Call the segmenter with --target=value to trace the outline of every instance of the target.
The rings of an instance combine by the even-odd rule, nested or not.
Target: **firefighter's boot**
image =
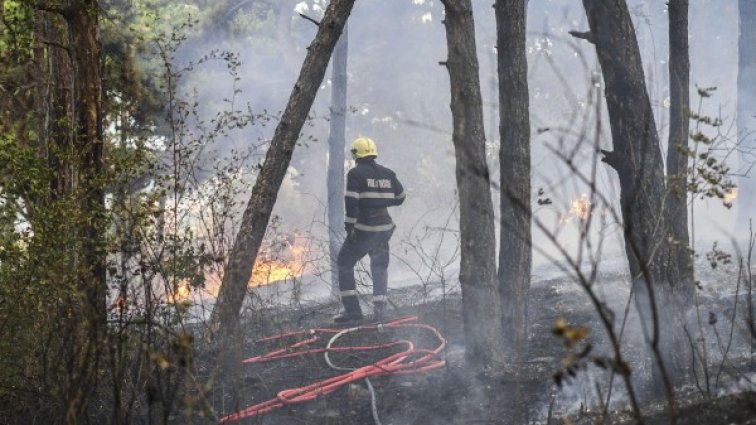
[[[346,296],[342,296],[342,302],[344,306],[344,311],[338,315],[333,318],[335,323],[345,323],[354,321],[358,321],[363,319],[363,315],[360,308],[358,297],[355,295],[350,295]]]

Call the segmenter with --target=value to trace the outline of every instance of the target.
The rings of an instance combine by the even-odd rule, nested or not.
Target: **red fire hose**
[[[359,326],[346,329],[338,329],[324,328],[288,333],[262,339],[258,342],[268,342],[286,338],[310,336],[287,347],[243,360],[243,363],[258,363],[324,353],[328,364],[335,369],[348,370],[345,368],[334,366],[328,357],[329,353],[363,352],[400,346],[405,346],[404,351],[390,355],[371,364],[366,365],[339,375],[298,388],[287,389],[279,392],[275,398],[246,408],[221,418],[218,422],[222,424],[270,412],[283,406],[313,400],[319,396],[331,393],[352,382],[372,377],[421,373],[444,367],[445,361],[437,357],[447,344],[440,332],[431,326],[419,323],[416,316],[408,316],[389,321],[384,324]],[[341,336],[350,333],[400,328],[415,328],[428,330],[435,336],[439,343],[435,349],[416,348],[411,340],[402,339],[382,344],[363,346],[330,346]],[[319,340],[322,335],[332,335],[326,347],[297,350]]]

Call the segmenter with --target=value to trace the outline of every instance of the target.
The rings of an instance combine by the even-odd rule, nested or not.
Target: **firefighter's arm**
[[[393,183],[392,181],[392,186],[394,189],[395,202],[394,205],[400,205],[405,201],[406,195],[403,187],[400,181],[399,181],[394,174],[392,177]]]
[[[349,235],[356,224],[359,212],[359,203],[361,188],[357,176],[351,169],[347,176],[347,181],[345,195],[345,229]]]

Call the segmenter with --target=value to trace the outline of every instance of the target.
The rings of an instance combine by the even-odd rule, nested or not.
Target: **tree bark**
[[[106,233],[103,185],[103,152],[100,59],[99,6],[96,0],[69,0],[52,6],[47,2],[15,2],[25,20],[19,22],[19,38],[7,43],[3,63],[25,72],[17,74],[23,78],[8,81],[14,98],[10,104],[0,95],[0,115],[23,131],[13,140],[19,147],[33,149],[41,160],[33,165],[46,163],[49,168],[36,177],[51,176],[44,190],[26,181],[20,182],[18,196],[23,202],[35,241],[29,248],[35,271],[33,284],[56,284],[59,288],[49,300],[45,318],[31,321],[29,331],[38,332],[45,341],[41,354],[32,361],[35,387],[52,399],[48,416],[58,418],[60,422],[77,423],[86,417],[94,393],[98,390],[106,328],[105,238]],[[45,249],[59,249],[53,259]],[[53,245],[63,239],[67,242],[61,246]]]
[[[37,116],[38,142],[37,151],[40,158],[48,158],[48,149],[50,118],[51,109],[50,106],[51,101],[50,90],[49,59],[44,42],[46,40],[50,40],[47,30],[49,23],[49,19],[46,13],[37,13],[35,17],[35,45],[34,49],[35,69],[35,83],[36,87],[35,104],[35,111]]]
[[[68,46],[70,39],[69,30],[60,17],[44,12],[49,20],[46,26],[50,31],[46,34],[58,46],[48,46],[50,89],[51,95],[50,106],[52,110],[47,140],[39,140],[45,147],[40,147],[47,152],[47,162],[50,169],[56,170],[50,183],[51,187],[52,198],[56,199],[70,193],[76,185],[74,171],[70,159],[73,155],[75,134],[74,128],[74,94],[75,86],[74,82],[72,57],[63,46]]]
[[[668,238],[668,223],[663,213],[666,189],[662,158],[654,118],[646,88],[640,53],[631,19],[625,0],[583,0],[597,54],[603,75],[614,151],[604,152],[604,160],[617,171],[620,183],[620,202],[626,251],[635,292],[635,300],[648,336],[651,354],[654,358],[656,391],[663,385],[673,411],[675,402],[672,378],[681,377],[685,366],[683,356],[688,351],[681,332],[684,324],[684,311],[692,297],[694,287],[679,278],[677,261]],[[667,365],[671,360],[673,374],[669,374]]]
[[[97,0],[77,0],[72,3],[71,13],[67,15],[74,69],[75,98],[74,102],[75,136],[78,161],[78,182],[83,198],[84,208],[91,216],[82,227],[83,249],[82,258],[88,270],[90,281],[85,283],[85,291],[92,320],[98,320],[104,324],[106,317],[105,253],[103,243],[105,216],[104,192],[102,183],[103,161],[102,96],[102,81],[100,73],[100,46],[98,17],[99,7]]]
[[[70,369],[62,370],[61,406],[67,422],[75,423],[86,415],[92,397],[97,387],[106,331],[106,293],[105,250],[106,216],[103,183],[103,151],[101,54],[99,24],[99,5],[97,0],[71,0],[57,15],[47,11],[51,39],[59,41],[59,46],[49,46],[52,110],[46,150],[51,168],[57,171],[51,185],[52,199],[74,207],[71,212],[73,245],[77,251],[70,254],[71,277],[76,279],[76,293],[63,303],[63,307],[79,314],[77,318],[61,325],[59,332],[71,332],[73,339],[60,347],[62,359]],[[69,350],[74,343],[79,349]]]
[[[528,308],[528,294],[530,285],[532,262],[532,243],[530,194],[531,190],[529,100],[527,75],[526,38],[526,20],[527,0],[497,0],[495,4],[499,94],[500,229],[498,283],[502,309],[502,323],[505,339],[511,347],[508,354],[515,364],[521,364],[527,346]],[[516,375],[511,423],[524,423],[523,390],[520,380]],[[519,375],[519,367],[515,373]]]
[[[749,171],[747,175],[738,180],[739,192],[737,201],[738,215],[737,225],[735,232],[746,233],[749,228],[749,222],[754,216],[754,208],[756,208],[756,155],[756,2],[749,0],[739,0],[739,38],[738,43],[739,57],[737,87],[737,117],[736,121],[738,140],[741,144],[739,151],[740,170]]]
[[[502,306],[502,317],[505,334],[508,340],[514,341],[515,352],[519,353],[524,350],[526,341],[528,295],[532,262],[531,244],[530,167],[530,134],[526,47],[526,0],[509,1],[497,0],[495,4],[496,17],[499,88],[500,180],[500,241],[498,279]]]
[[[251,274],[279,189],[287,170],[296,143],[302,127],[324,77],[331,55],[354,4],[354,0],[333,0],[329,4],[314,40],[310,46],[286,108],[276,129],[265,159],[256,181],[249,201],[243,215],[240,229],[236,237],[223,278],[217,301],[212,313],[209,330],[212,337],[222,349],[227,348],[231,337],[237,328],[241,309]]]
[[[332,63],[332,95],[330,129],[328,145],[329,153],[327,182],[328,200],[329,247],[331,270],[331,294],[339,294],[337,258],[340,247],[345,235],[344,224],[344,173],[347,79],[348,35],[346,26],[335,48]]]
[[[670,123],[667,156],[667,171],[669,196],[667,200],[665,214],[670,226],[670,235],[674,241],[672,255],[677,257],[679,279],[687,285],[692,285],[693,277],[693,269],[688,226],[687,192],[688,158],[687,152],[689,129],[689,79],[690,69],[688,37],[688,0],[669,0],[669,43],[670,55],[669,62],[670,84]]]
[[[463,316],[466,340],[466,359],[472,367],[490,367],[503,360],[503,335],[501,325],[501,308],[497,288],[495,254],[495,236],[493,206],[491,198],[489,170],[486,163],[482,105],[471,0],[443,0],[446,15],[445,22],[448,52],[447,67],[450,75],[451,97],[451,107],[453,122],[453,139],[456,161],[456,176],[460,206],[460,231],[461,253],[460,278],[463,300]]]

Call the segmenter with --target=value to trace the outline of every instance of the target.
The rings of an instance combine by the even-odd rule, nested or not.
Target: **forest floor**
[[[446,367],[421,374],[387,376],[372,378],[378,417],[383,425],[508,424],[516,422],[534,424],[600,424],[610,379],[609,371],[587,364],[558,386],[554,378],[570,352],[552,332],[556,318],[562,317],[572,325],[587,327],[591,331],[584,344],[590,343],[594,356],[611,356],[611,348],[599,321],[582,288],[567,279],[536,279],[532,285],[529,304],[530,328],[527,352],[520,364],[503,364],[495,373],[471,373],[464,368],[464,331],[462,327],[461,299],[458,293],[417,303],[418,288],[404,288],[391,291],[392,316],[417,315],[420,322],[435,326],[449,342],[440,357],[446,360]],[[700,299],[705,326],[719,327],[719,334],[701,333],[697,338],[709,347],[707,368],[697,366],[697,377],[676,390],[678,424],[756,424],[756,368],[752,343],[741,320],[746,298],[734,282],[728,286],[716,285],[717,290],[701,291]],[[290,359],[240,365],[236,390],[227,381],[215,395],[213,404],[220,414],[227,414],[273,398],[283,389],[300,387],[342,373],[329,368],[321,353]],[[246,424],[307,424],[318,425],[373,424],[371,397],[364,381],[358,381],[332,393],[304,403],[288,405],[268,413],[236,422]],[[259,355],[281,347],[273,343],[254,342],[262,337],[293,331],[332,326],[330,318],[339,308],[334,302],[297,308],[277,307],[267,311],[258,310],[254,318],[246,317],[244,357]],[[647,424],[670,423],[666,410],[666,396],[653,391],[650,362],[644,352],[644,341],[631,303],[622,346],[632,372],[632,384],[640,401]],[[370,345],[401,337],[414,340],[418,347],[432,348],[437,345],[428,331],[389,331],[349,335],[339,340],[339,345]],[[619,318],[628,305],[629,287],[621,273],[600,276],[602,295]],[[607,423],[634,423],[622,377],[614,376]],[[331,356],[334,363],[346,367],[360,367],[392,353],[389,349],[381,352],[339,354]],[[700,273],[704,287],[707,281],[731,280],[733,270]],[[720,318],[715,325],[710,322],[712,314]],[[312,346],[325,346],[327,337]]]

